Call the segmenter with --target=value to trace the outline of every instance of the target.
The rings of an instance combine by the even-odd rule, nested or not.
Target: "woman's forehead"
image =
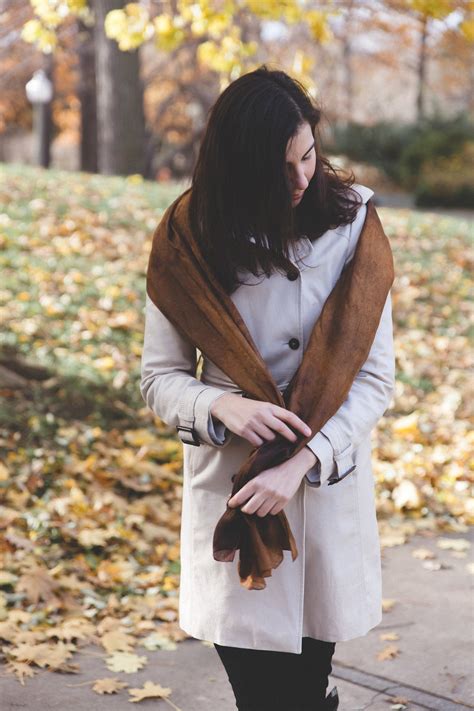
[[[289,139],[286,152],[286,158],[288,162],[299,161],[307,153],[314,143],[314,139],[310,125],[306,123]]]

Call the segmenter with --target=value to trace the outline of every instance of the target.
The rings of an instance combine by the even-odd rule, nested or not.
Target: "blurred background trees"
[[[149,179],[187,178],[192,168],[209,109],[226,84],[262,63],[282,68],[303,82],[322,105],[327,119],[323,128],[326,151],[372,165],[397,187],[415,192],[416,199],[430,204],[430,192],[454,205],[473,199],[472,178],[459,168],[473,151],[474,37],[473,2],[446,0],[336,0],[329,2],[258,0],[145,0],[133,3],[116,0],[0,0],[2,10],[0,30],[0,161],[33,162],[32,139],[33,112],[25,93],[25,85],[37,68],[46,68],[55,88],[51,108],[51,163],[55,167],[119,175],[140,174]],[[439,185],[440,160],[445,180]]]

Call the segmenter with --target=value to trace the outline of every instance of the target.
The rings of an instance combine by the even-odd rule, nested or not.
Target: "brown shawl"
[[[297,453],[324,425],[345,401],[355,377],[366,360],[378,327],[384,305],[394,279],[394,266],[391,248],[372,201],[368,201],[366,218],[352,260],[344,267],[313,328],[302,362],[282,396],[255,345],[238,309],[208,267],[191,232],[187,210],[190,194],[189,188],[168,207],[154,233],[147,271],[146,289],[150,298],[184,337],[191,341],[203,355],[225,372],[230,379],[252,399],[270,402],[295,412],[311,429],[312,435],[304,436],[294,429],[298,439],[292,443],[281,435],[253,449],[233,478],[232,495],[260,472],[284,462]],[[241,584],[248,589],[266,588],[265,580],[283,560],[283,550],[290,550],[293,561],[299,554],[284,510],[275,515],[244,514],[240,508],[227,507],[216,525],[213,538],[213,554],[216,561],[233,562],[236,550],[240,549],[238,569]]]

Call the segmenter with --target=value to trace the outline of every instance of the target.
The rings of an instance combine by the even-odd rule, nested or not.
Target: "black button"
[[[300,344],[299,340],[296,338],[291,338],[289,341],[289,347],[295,350],[299,348]]]
[[[287,274],[287,278],[291,281],[293,281],[297,279],[299,275],[299,271],[295,271],[297,272],[288,272]]]

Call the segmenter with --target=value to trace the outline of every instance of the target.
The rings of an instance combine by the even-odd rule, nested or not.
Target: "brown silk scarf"
[[[233,478],[232,495],[261,472],[284,462],[301,450],[336,412],[346,399],[354,379],[368,357],[395,274],[391,247],[372,201],[368,200],[366,218],[352,259],[343,269],[314,326],[302,361],[283,395],[277,387],[238,310],[207,265],[191,232],[187,211],[191,189],[188,189],[168,207],[154,233],[147,271],[146,289],[150,298],[181,334],[194,344],[202,354],[220,368],[249,398],[273,403],[293,412],[310,426],[312,434],[307,436],[292,428],[298,438],[294,443],[279,435],[252,450]],[[245,588],[259,590],[266,587],[265,579],[283,561],[283,550],[289,550],[294,561],[299,553],[284,510],[275,515],[244,514],[240,508],[227,507],[216,525],[213,538],[213,556],[216,561],[231,562],[239,548],[238,571],[240,582]]]

